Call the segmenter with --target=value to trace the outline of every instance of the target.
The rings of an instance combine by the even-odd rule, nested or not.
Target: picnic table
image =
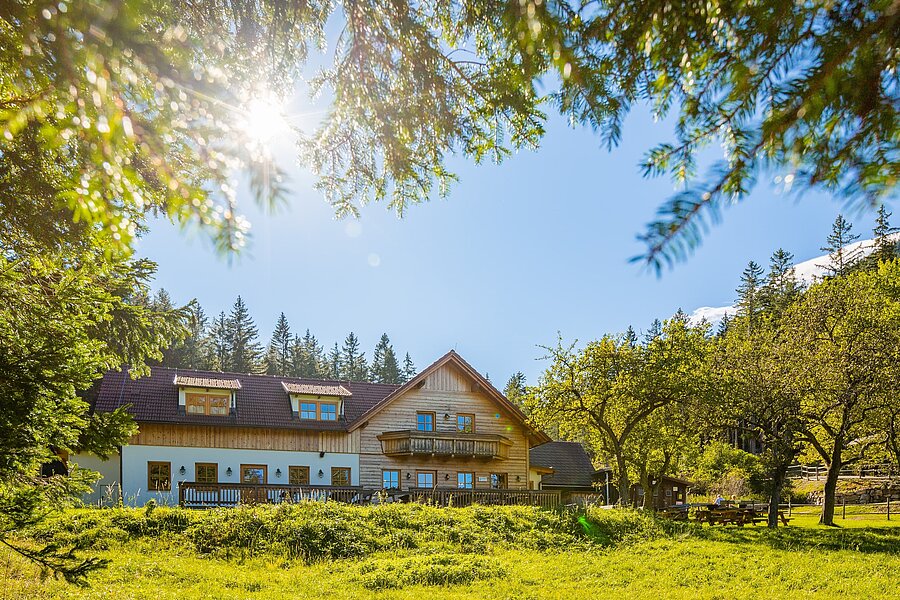
[[[767,521],[767,515],[762,511],[758,511],[752,507],[743,507],[717,506],[713,505],[705,508],[700,508],[695,511],[695,520],[699,523],[707,523],[712,526],[718,524],[724,525],[731,524],[742,526],[749,524],[754,525],[758,523],[763,523]],[[784,511],[780,510],[778,512],[779,518],[786,527],[791,519],[785,515]]]

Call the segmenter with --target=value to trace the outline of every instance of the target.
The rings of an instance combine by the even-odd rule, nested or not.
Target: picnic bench
[[[758,523],[764,523],[768,520],[765,512],[759,511],[752,507],[719,507],[713,506],[696,510],[695,515],[695,520],[699,523],[708,523],[710,526],[719,524],[723,525],[732,524],[740,526],[749,525],[755,525]],[[778,512],[779,518],[786,527],[791,519],[785,515],[784,511],[780,510]]]

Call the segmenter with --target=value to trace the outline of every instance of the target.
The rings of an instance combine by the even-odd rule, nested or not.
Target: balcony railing
[[[441,506],[464,507],[472,504],[491,505],[525,505],[538,506],[544,508],[554,508],[560,505],[560,491],[548,490],[487,489],[429,488],[410,488],[408,492],[411,499],[415,501],[428,502]]]
[[[390,456],[400,456],[423,455],[445,457],[457,457],[495,459],[503,460],[508,458],[511,441],[501,435],[454,432],[427,432],[412,430],[384,432],[377,437],[381,441],[383,454]]]
[[[268,484],[179,482],[179,505],[191,508],[234,506],[241,504],[278,504],[284,502],[299,502],[304,500],[323,501],[335,501],[349,503],[358,503],[368,499],[362,487],[300,486]]]

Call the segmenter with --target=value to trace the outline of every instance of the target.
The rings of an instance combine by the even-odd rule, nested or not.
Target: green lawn
[[[771,532],[760,527],[725,527],[688,530],[645,541],[629,541],[586,549],[520,549],[493,542],[479,552],[453,550],[451,546],[422,547],[370,553],[351,559],[317,561],[307,564],[272,553],[248,557],[237,553],[229,558],[204,558],[177,536],[144,536],[112,543],[98,554],[112,560],[112,566],[91,576],[89,588],[78,588],[53,579],[42,581],[38,571],[7,552],[0,552],[0,571],[5,579],[0,598],[175,598],[396,598],[594,598],[611,597],[648,598],[801,598],[900,597],[900,522],[882,520],[853,520],[850,528],[821,528],[812,516],[795,518],[791,527]]]

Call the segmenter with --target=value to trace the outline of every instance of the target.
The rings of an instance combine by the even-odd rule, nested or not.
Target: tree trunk
[[[767,518],[767,526],[770,528],[777,528],[779,521],[779,506],[786,476],[788,464],[780,464],[772,471],[772,482],[770,490],[768,511]]]
[[[616,457],[618,470],[619,504],[623,506],[628,506],[631,500],[630,495],[630,484],[627,471],[627,466],[625,462],[624,457],[620,455]]]
[[[823,525],[833,526],[836,495],[836,488],[842,463],[841,461],[843,444],[842,439],[835,439],[824,487],[824,495],[822,511],[820,517],[819,523]]]
[[[645,509],[652,508],[652,499],[650,485],[650,476],[646,473],[641,473],[641,485],[643,490],[642,507]]]

